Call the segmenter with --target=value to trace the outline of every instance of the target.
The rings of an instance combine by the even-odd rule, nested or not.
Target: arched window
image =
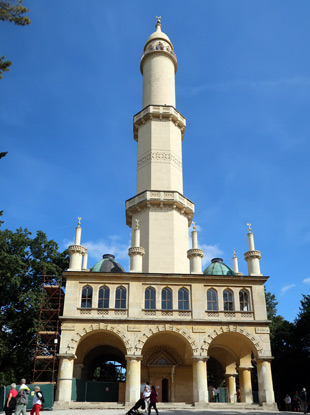
[[[249,298],[248,292],[246,290],[242,290],[239,292],[240,310],[241,311],[250,311]]]
[[[116,289],[115,300],[115,308],[120,309],[125,309],[126,307],[126,288],[122,286],[121,286]]]
[[[145,290],[145,309],[152,310],[150,309],[155,310],[156,308],[156,302],[155,297],[156,293],[154,288],[152,287],[147,287]]]
[[[212,288],[207,291],[207,310],[210,311],[218,311],[218,307],[217,292],[215,289]]]
[[[91,308],[92,306],[92,300],[93,290],[91,286],[84,286],[82,290],[81,304],[81,308]]]
[[[109,303],[110,289],[106,286],[102,286],[101,288],[100,286],[98,297],[98,308],[109,308]]]
[[[181,310],[189,310],[189,293],[187,289],[183,287],[179,289],[178,294],[178,309]]]
[[[224,311],[232,311],[234,310],[233,295],[232,291],[228,289],[225,289],[223,293],[223,299],[224,307]]]
[[[166,287],[162,290],[162,310],[172,310],[172,291],[170,288]]]

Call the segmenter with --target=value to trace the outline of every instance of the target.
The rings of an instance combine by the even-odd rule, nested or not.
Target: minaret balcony
[[[132,216],[137,213],[145,209],[152,209],[154,208],[158,209],[169,208],[177,210],[188,218],[189,226],[190,226],[192,219],[194,215],[194,203],[192,202],[177,191],[158,191],[153,190],[149,191],[145,191],[126,201],[126,224],[131,227],[132,225]]]
[[[144,124],[148,121],[153,120],[165,122],[170,121],[174,123],[181,131],[182,142],[184,136],[186,125],[186,120],[173,106],[157,105],[149,105],[137,114],[134,117],[134,139],[138,142],[138,131],[140,126]]]

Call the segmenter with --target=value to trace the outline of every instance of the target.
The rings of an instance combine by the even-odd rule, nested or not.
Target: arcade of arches
[[[129,353],[124,341],[118,334],[104,330],[97,330],[84,334],[76,344],[76,349],[70,353],[60,355],[61,364],[59,374],[57,400],[68,400],[68,396],[71,392],[70,377],[89,383],[89,389],[95,384],[99,401],[113,401],[129,403],[137,401],[140,397],[141,385],[148,381],[152,385],[156,387],[159,402],[179,402],[192,403],[203,406],[210,401],[210,387],[226,388],[225,401],[232,403],[237,401],[236,391],[240,388],[240,402],[253,403],[253,390],[257,390],[260,403],[267,402],[273,402],[273,390],[269,359],[263,359],[259,354],[254,344],[246,335],[235,332],[225,332],[214,337],[204,355],[197,355],[188,339],[181,334],[171,331],[163,331],[155,333],[146,338],[139,355],[133,355]],[[197,335],[196,342],[201,340]]]

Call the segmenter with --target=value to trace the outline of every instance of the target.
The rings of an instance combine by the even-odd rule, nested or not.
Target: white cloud
[[[284,295],[287,291],[295,287],[297,285],[295,284],[289,284],[291,285],[287,285],[281,288],[281,290],[280,295]]]
[[[209,245],[203,244],[199,246],[203,251],[204,256],[202,260],[202,268],[204,269],[211,261],[211,259],[216,258],[223,254],[223,251],[216,245]]]
[[[303,283],[309,285],[310,285],[310,278],[307,278],[303,280]]]

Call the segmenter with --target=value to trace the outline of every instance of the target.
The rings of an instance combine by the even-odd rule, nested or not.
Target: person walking
[[[150,415],[152,406],[154,408],[157,415],[158,415],[158,411],[156,406],[157,400],[157,393],[154,386],[151,386],[150,402],[148,410],[148,415]]]
[[[15,411],[16,403],[16,398],[18,394],[17,390],[16,389],[16,385],[17,384],[13,383],[9,386],[11,386],[11,389],[8,395],[4,410],[6,415],[12,415],[12,412]]]
[[[285,398],[284,399],[286,411],[291,411],[291,397],[288,395],[290,394],[286,394]]]
[[[300,410],[305,414],[307,413],[308,403],[307,399],[307,395],[306,388],[303,388],[299,396],[300,398]]]
[[[27,386],[26,384],[26,380],[25,379],[21,379],[20,383],[21,385],[18,392],[17,398],[17,402],[15,411],[15,415],[19,415],[21,414],[26,415],[26,409],[28,402],[30,390]]]
[[[44,401],[43,395],[41,391],[40,393],[40,387],[35,385],[34,390],[33,403],[33,407],[30,413],[30,415],[35,415],[33,414],[39,415],[39,412]]]
[[[149,412],[148,411],[148,410],[150,403],[150,398],[151,392],[148,385],[146,385],[143,393],[143,397],[145,402],[145,413]]]

